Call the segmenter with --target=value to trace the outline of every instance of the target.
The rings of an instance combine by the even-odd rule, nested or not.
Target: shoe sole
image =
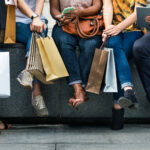
[[[120,97],[122,98],[119,98],[118,102],[121,107],[124,108],[129,107],[134,104],[131,102],[133,101],[131,101],[128,99],[124,97]]]
[[[47,114],[43,115],[37,115],[37,117],[48,117],[49,115],[50,114]]]
[[[33,105],[34,110],[36,115],[38,116],[36,117],[48,117],[49,115],[48,110],[46,108],[45,113],[40,113],[40,111],[36,110],[36,107],[35,109]]]
[[[19,78],[16,78],[19,83],[25,88],[29,90],[32,90],[32,87],[29,85],[27,85],[23,84]]]

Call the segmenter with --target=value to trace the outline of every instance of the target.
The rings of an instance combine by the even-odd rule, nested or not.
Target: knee
[[[80,44],[80,48],[84,51],[86,57],[87,56],[88,58],[89,55],[93,55],[95,51],[95,49],[100,47],[101,43],[101,41],[97,41],[94,39],[90,40],[87,40],[87,41]]]
[[[60,32],[55,30],[54,29],[53,34],[52,36],[56,44],[60,49],[61,50],[72,47],[73,44],[74,46],[74,41],[70,35],[69,34],[62,32],[64,31]]]
[[[133,48],[133,54],[134,58],[139,58],[143,55],[144,49],[143,51],[144,46],[143,43],[138,40],[134,43]]]
[[[120,43],[122,43],[119,37],[117,36],[113,36],[115,37],[110,37],[108,41],[107,43],[106,41],[106,47],[113,48],[113,49],[116,48],[122,48],[122,44]]]

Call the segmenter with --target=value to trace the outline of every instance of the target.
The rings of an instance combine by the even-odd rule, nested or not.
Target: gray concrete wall
[[[57,81],[55,85],[50,85],[48,86],[42,85],[42,89],[45,100],[49,110],[50,115],[50,119],[55,118],[62,120],[65,118],[74,118],[72,119],[79,118],[83,119],[94,118],[111,118],[112,98],[112,94],[102,94],[100,95],[88,94],[89,100],[84,104],[80,107],[78,111],[73,109],[69,107],[67,103],[69,98],[72,94],[72,89],[67,86],[65,79],[61,80]],[[29,91],[20,86],[16,79],[17,76],[20,72],[25,66],[25,48],[21,44],[13,46],[8,46],[0,45],[0,49],[2,49],[10,52],[11,78],[11,90],[12,96],[8,99],[0,99],[0,117],[35,117],[31,104],[31,91]],[[149,118],[150,114],[150,105],[147,100],[141,83],[137,74],[136,69],[134,65],[132,65],[133,77],[136,89],[135,89],[137,94],[139,98],[139,102],[140,106],[138,111],[133,112],[126,109],[126,118]],[[51,34],[51,30],[55,22],[51,17],[49,13],[49,4],[46,0],[44,11],[44,15],[48,18],[49,22],[49,34]]]
[[[112,95],[110,94],[103,94],[99,95],[91,94],[88,93],[89,99],[86,103],[81,106],[80,106],[78,111],[73,109],[74,108],[69,107],[67,103],[69,98],[72,94],[72,88],[67,86],[65,78],[61,80],[57,81],[56,84],[47,86],[46,85],[42,85],[42,89],[44,97],[46,104],[48,107],[50,115],[49,117],[52,118],[56,118],[62,120],[66,118],[73,118],[71,119],[79,118],[84,120],[91,118],[110,118],[111,116],[112,100]],[[0,44],[0,49],[11,52],[10,53],[10,57],[11,75],[11,92],[12,94],[10,98],[6,99],[0,99],[0,117],[35,117],[31,104],[31,91],[29,91],[25,89],[17,82],[16,78],[18,74],[25,66],[25,48],[21,45],[16,45],[13,47],[10,46],[9,48],[5,46],[5,48],[1,45]],[[129,118],[149,118],[150,114],[150,105],[148,101],[146,99],[144,91],[136,71],[136,69],[134,65],[132,65],[133,77],[137,95],[138,95],[139,99],[139,103],[140,105],[139,110],[135,111],[131,111],[127,110],[126,113],[126,117]]]

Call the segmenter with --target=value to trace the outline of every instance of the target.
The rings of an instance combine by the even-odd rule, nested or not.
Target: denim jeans
[[[147,95],[148,100],[150,101],[150,30],[149,32],[135,42],[133,48],[133,54],[136,65],[142,82]]]
[[[16,41],[19,42],[20,42],[26,45],[26,50],[27,52],[26,57],[28,57],[31,43],[32,33],[30,30],[30,24],[26,24],[19,22],[17,22],[16,25]],[[35,77],[34,80],[34,84],[39,83],[39,82]],[[47,36],[48,29],[47,27],[46,31],[44,31],[45,36]]]
[[[86,85],[90,71],[91,66],[94,54],[96,48],[99,48],[102,42],[102,40],[101,36],[95,36],[91,38],[84,39],[78,36],[69,34],[63,31],[62,28],[57,25],[55,25],[53,29],[52,36],[59,50],[65,64],[70,76],[67,79],[69,85],[72,85],[76,83],[80,83],[84,86]],[[80,50],[80,54],[81,55],[77,56],[76,51],[76,47],[78,45]]]
[[[130,67],[128,61],[128,59],[132,58],[132,49],[134,42],[138,39],[143,35],[142,32],[136,31],[132,31],[134,32],[123,32],[115,36],[109,38],[109,45],[107,45],[111,48],[113,48],[115,60],[117,76],[118,80],[118,93],[114,93],[114,99],[117,100],[118,100],[119,97],[123,96],[123,91],[122,89],[128,86],[133,86],[132,81],[132,79]]]

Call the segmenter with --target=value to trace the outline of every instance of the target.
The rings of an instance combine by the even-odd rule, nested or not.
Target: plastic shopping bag
[[[10,65],[9,61],[10,63],[9,56],[9,52],[0,52],[0,98],[8,98],[10,95]]]
[[[118,92],[117,83],[116,70],[114,56],[113,49],[111,48],[104,48],[106,49],[104,50],[109,52],[108,57],[107,65],[106,69],[105,78],[105,83],[104,87],[103,92],[107,92],[111,93],[111,92],[113,93]]]

